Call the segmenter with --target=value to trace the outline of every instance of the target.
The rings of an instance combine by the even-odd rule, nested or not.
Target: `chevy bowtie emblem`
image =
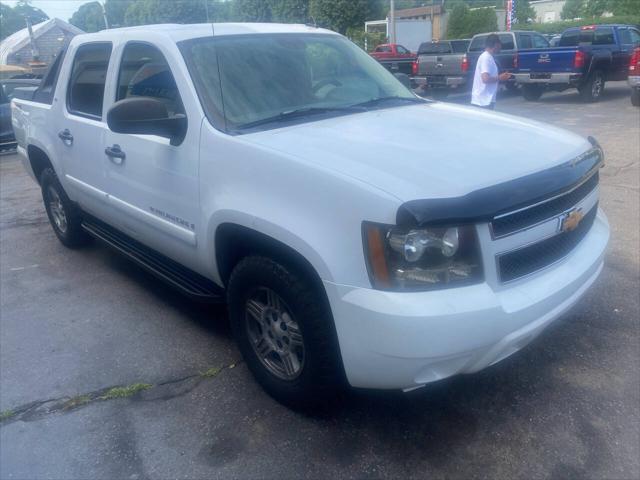
[[[581,209],[575,209],[563,216],[561,223],[561,232],[569,232],[575,230],[578,226],[582,219],[583,219],[584,215]]]

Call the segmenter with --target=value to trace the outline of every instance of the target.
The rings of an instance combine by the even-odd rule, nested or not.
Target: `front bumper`
[[[591,230],[569,256],[545,270],[507,286],[493,288],[487,283],[455,289],[416,293],[380,291],[324,282],[333,313],[347,379],[353,387],[389,389],[411,389],[455,374],[476,372],[507,357],[525,346],[580,299],[602,271],[604,254],[609,236],[609,227],[605,214],[599,211]]]
[[[631,88],[640,88],[640,76],[629,76],[628,79],[628,83]]]
[[[562,84],[575,85],[579,83],[582,77],[582,74],[570,73],[552,73],[548,74],[542,73],[537,74],[527,73],[515,73],[514,78],[516,83],[523,84],[537,83],[542,84]]]

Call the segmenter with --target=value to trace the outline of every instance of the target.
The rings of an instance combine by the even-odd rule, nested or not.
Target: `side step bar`
[[[110,247],[121,253],[158,278],[195,300],[206,303],[223,303],[227,300],[222,289],[210,280],[145,246],[110,226],[96,219],[86,216],[81,226],[87,233],[105,243]]]

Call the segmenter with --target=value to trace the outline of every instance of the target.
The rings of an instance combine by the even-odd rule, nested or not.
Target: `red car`
[[[417,57],[416,53],[413,53],[403,46],[398,44],[383,44],[376,47],[370,55],[383,65],[386,68],[393,73],[402,73],[411,76],[416,73],[415,68]]]
[[[378,46],[377,46],[371,54],[375,58],[379,60],[395,58],[414,58],[417,56],[403,46],[398,44],[383,44]]]

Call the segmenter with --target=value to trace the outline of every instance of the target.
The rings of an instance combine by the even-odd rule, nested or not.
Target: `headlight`
[[[415,291],[456,287],[481,282],[483,278],[480,250],[475,227],[470,225],[443,227],[406,228],[363,222],[364,248],[368,271],[374,288],[386,290]]]

